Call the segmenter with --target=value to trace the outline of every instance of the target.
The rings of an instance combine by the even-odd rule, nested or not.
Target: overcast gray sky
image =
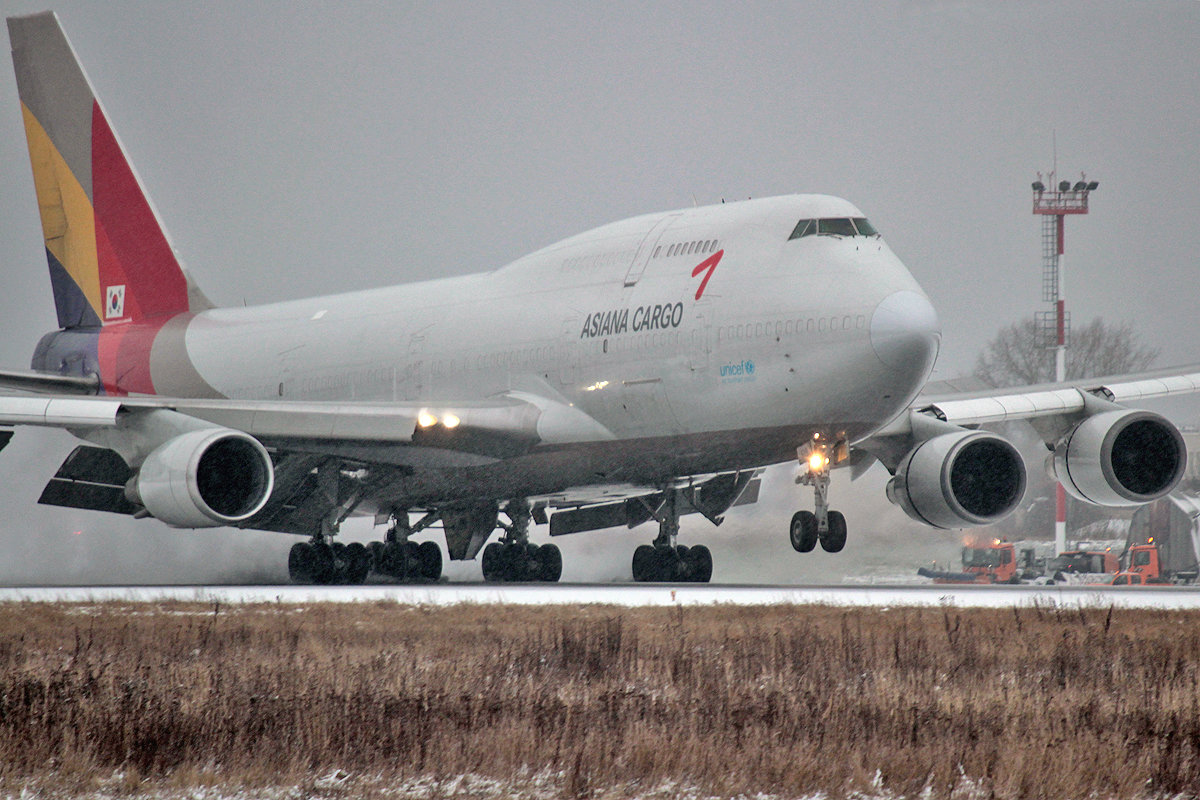
[[[1200,251],[1200,2],[1079,2],[584,3],[97,3],[61,1],[53,5],[187,265],[212,299],[221,304],[256,303],[492,269],[540,246],[614,219],[693,204],[794,192],[824,192],[846,197],[865,211],[930,295],[944,323],[938,378],[969,372],[979,349],[1001,326],[1041,308],[1039,220],[1030,214],[1030,182],[1051,166],[1056,135],[1059,176],[1076,181],[1081,170],[1100,183],[1089,216],[1067,220],[1067,305],[1079,323],[1096,316],[1131,322],[1166,364],[1200,362],[1200,326],[1195,325]],[[38,337],[55,323],[12,66],[0,67],[0,262],[5,274],[0,365],[25,368]],[[0,462],[25,487],[12,510],[19,515],[69,449],[69,440],[20,433]],[[2,0],[4,16],[45,10],[45,1]],[[60,519],[38,508],[29,520]],[[1192,405],[1180,422],[1200,420]]]

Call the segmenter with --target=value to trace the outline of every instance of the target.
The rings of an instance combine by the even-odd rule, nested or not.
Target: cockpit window
[[[818,235],[825,235],[852,236],[856,235],[856,231],[850,219],[846,218],[828,218],[818,220]]]
[[[874,227],[866,218],[854,218],[853,221],[858,231],[859,235],[866,236],[875,236],[879,235],[878,231]]]
[[[791,240],[814,234],[816,230],[815,220],[809,219],[801,219],[788,239]]]
[[[803,219],[799,221],[788,239],[792,240],[812,235],[820,235],[850,237],[855,236],[879,236],[877,229],[865,218],[824,218],[820,219]]]

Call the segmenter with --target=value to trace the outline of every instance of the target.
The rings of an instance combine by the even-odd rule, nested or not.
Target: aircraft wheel
[[[379,552],[378,570],[388,576],[399,579],[403,578],[405,573],[405,562],[404,549],[400,542],[392,541],[383,543]]]
[[[713,561],[710,549],[703,545],[698,545],[691,548],[688,555],[689,581],[699,583],[708,583],[711,579],[713,567]]]
[[[345,583],[356,585],[364,583],[370,571],[372,562],[371,555],[363,544],[355,542],[346,545],[343,556],[346,562],[345,573]]]
[[[418,556],[420,564],[420,575],[427,580],[436,581],[440,579],[443,567],[443,561],[441,551],[436,542],[426,541],[418,545]]]
[[[633,577],[636,582],[648,582],[654,580],[657,573],[657,555],[654,546],[644,544],[637,547],[633,553],[632,570]]]
[[[813,551],[818,539],[818,527],[815,514],[808,511],[798,511],[793,515],[790,525],[790,539],[792,546],[797,552],[805,553]]]
[[[346,545],[340,542],[333,542],[327,545],[332,555],[333,563],[333,573],[329,582],[335,584],[343,584],[348,582],[348,577],[349,561],[346,555]]]
[[[531,543],[522,544],[518,543],[513,546],[513,553],[511,563],[511,580],[521,582],[540,580],[540,556],[541,546]]]
[[[660,582],[675,582],[683,580],[684,563],[681,557],[680,549],[686,557],[687,547],[680,546],[675,548],[656,549],[656,559],[658,571],[654,580]]]
[[[312,567],[311,574],[313,583],[323,585],[334,583],[337,577],[337,573],[333,551],[329,545],[324,543],[312,543],[310,546],[313,557],[311,561]]]
[[[366,547],[370,561],[370,568],[378,573],[384,573],[384,561],[385,543],[380,541],[372,541]]]
[[[840,552],[845,546],[847,535],[847,525],[843,514],[837,511],[828,511],[828,529],[820,539],[822,547],[826,552],[833,553]]]
[[[503,580],[504,574],[504,546],[496,542],[485,545],[482,556],[482,572],[484,580],[488,582],[497,582]]]
[[[288,563],[289,578],[294,583],[313,583],[313,561],[314,557],[311,550],[312,546],[306,542],[301,542],[293,545],[289,552]]]
[[[561,576],[563,564],[561,552],[558,546],[553,544],[546,544],[539,549],[537,557],[537,578],[544,582],[558,582]]]
[[[407,580],[421,577],[421,558],[418,543],[411,541],[405,541],[402,546],[402,550],[404,555],[404,569],[401,577]]]

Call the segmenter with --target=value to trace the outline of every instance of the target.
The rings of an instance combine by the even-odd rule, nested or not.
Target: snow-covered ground
[[[1049,605],[1191,609],[1200,609],[1200,587],[1002,586],[972,586],[854,585],[828,586],[640,585],[526,584],[520,585],[442,584],[417,586],[380,585],[323,587],[303,586],[28,587],[0,589],[0,602],[138,602],[177,601],[303,604],[325,602],[367,602],[390,601],[407,605],[505,604],[534,605],[602,604],[623,606],[820,604],[868,607],[915,606],[1003,607],[1038,604]]]

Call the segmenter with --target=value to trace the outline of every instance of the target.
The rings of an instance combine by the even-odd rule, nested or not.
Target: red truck
[[[1014,584],[1019,582],[1014,544],[994,538],[991,542],[971,544],[963,547],[962,553],[963,568],[961,572],[940,571],[923,567],[918,570],[918,575],[932,579],[934,583],[945,584],[984,584],[1007,583]]]

